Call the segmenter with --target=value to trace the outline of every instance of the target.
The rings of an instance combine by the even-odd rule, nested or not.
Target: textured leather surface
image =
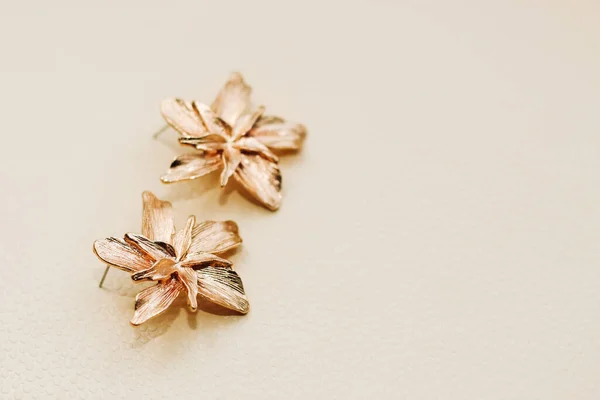
[[[365,1],[141,2],[32,1],[0,3],[0,183],[0,399],[121,399],[142,398],[249,399],[565,399],[594,400],[599,398],[600,316],[600,175],[598,106],[600,102],[598,4],[593,2]],[[139,230],[143,189],[173,202],[179,226],[190,213],[201,219],[237,220],[245,243],[232,258],[252,304],[246,317],[188,313],[181,301],[166,314],[136,329],[129,325],[137,289],[125,273],[111,270],[103,290],[96,288],[104,267],[91,252],[94,239]],[[254,90],[254,99],[270,112],[307,124],[309,135],[303,153],[282,160],[284,201],[276,214],[249,203],[235,191],[219,191],[216,178],[168,187],[158,180],[179,150],[172,130],[155,142],[151,133],[160,128],[159,101],[170,95],[210,102],[232,69],[242,71]]]

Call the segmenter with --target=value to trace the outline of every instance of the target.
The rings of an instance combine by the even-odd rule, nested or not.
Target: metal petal
[[[277,116],[271,115],[263,115],[255,124],[254,126],[255,128],[268,124],[284,123],[286,121],[282,118]]]
[[[191,311],[197,311],[197,300],[198,290],[197,275],[194,269],[188,268],[180,268],[178,272],[179,278],[181,282],[184,286],[186,290],[188,299],[188,304]]]
[[[127,243],[135,247],[143,253],[148,255],[150,257],[155,261],[165,258],[171,257],[168,251],[158,243],[152,241],[141,235],[132,233],[127,233],[124,238]]]
[[[171,257],[177,258],[175,257],[177,256],[174,248],[172,244],[164,242],[153,242],[163,248],[167,254],[168,253]]]
[[[205,221],[195,226],[192,232],[192,244],[189,251],[190,254],[200,252],[216,253],[217,254],[225,252],[238,247],[242,242],[237,224],[233,221]]]
[[[271,161],[278,162],[278,158],[267,146],[260,142],[257,138],[251,137],[241,137],[235,144],[236,147],[242,150],[259,153],[267,159]]]
[[[146,190],[142,195],[143,201],[142,234],[152,241],[159,241],[167,243],[171,243],[172,236],[174,232],[174,226],[172,214],[172,206],[170,202],[160,200],[152,193]]]
[[[259,106],[254,112],[246,114],[240,117],[233,128],[232,132],[232,136],[235,141],[245,135],[254,125],[257,121],[263,114],[265,110],[265,106]]]
[[[180,263],[181,266],[190,268],[197,269],[209,266],[225,268],[231,267],[232,263],[228,260],[219,257],[213,254],[205,252],[196,252],[194,253],[188,253],[187,255]]]
[[[172,98],[163,100],[161,104],[161,112],[167,123],[184,136],[202,137],[207,135],[208,131],[202,121],[201,117],[193,107],[191,103],[180,99]]]
[[[117,238],[111,237],[104,239],[98,240],[94,242],[93,249],[98,258],[104,262],[122,270],[131,273],[149,268],[152,265],[153,261],[150,257],[146,256],[135,247]]]
[[[220,182],[222,188],[226,185],[229,179],[234,173],[241,161],[242,154],[238,149],[228,146],[223,150],[222,157],[224,168],[221,174]]]
[[[217,116],[210,107],[200,102],[194,101],[192,104],[193,108],[197,111],[209,133],[214,135],[218,135],[224,138],[229,137],[230,133],[229,131],[230,127],[226,126],[222,120]]]
[[[239,312],[245,314],[249,311],[249,304],[245,294],[242,281],[238,274],[233,269],[221,268],[207,267],[196,271],[198,278],[199,293],[211,301],[222,306]]]
[[[241,74],[236,72],[234,72],[221,90],[212,104],[211,107],[218,116],[230,126],[235,126],[238,119],[246,111],[249,106],[250,102],[251,87],[246,84]]]
[[[268,160],[259,155],[243,154],[241,162],[234,175],[238,182],[243,185],[248,192],[267,208],[273,211],[280,207],[282,196],[280,192],[281,188],[281,174],[277,163]]]
[[[187,220],[185,228],[177,232],[173,240],[173,245],[175,249],[177,256],[177,261],[183,259],[186,255],[189,249],[192,242],[192,230],[195,224],[195,216],[189,216]]]
[[[306,129],[302,124],[287,122],[278,117],[267,116],[263,116],[255,125],[253,129],[249,132],[249,136],[255,137],[265,145],[272,149],[279,150],[299,150],[302,146],[304,140],[306,136]]]
[[[148,288],[142,291],[136,296],[135,313],[131,321],[131,324],[136,326],[141,324],[149,319],[154,317],[165,311],[174,300],[176,299],[183,287],[182,283],[178,279],[172,278],[165,282],[160,282],[156,285]]]
[[[162,182],[167,183],[171,183],[183,180],[195,179],[222,168],[223,164],[220,154],[194,153],[189,154],[184,154],[176,158],[172,163],[169,169],[165,175],[161,177]]]
[[[183,137],[179,138],[179,143],[183,145],[189,145],[194,147],[199,150],[211,152],[222,150],[226,144],[227,140],[221,136],[212,134],[202,138]]]
[[[167,279],[170,276],[177,270],[175,261],[169,258],[163,258],[152,265],[150,268],[134,273],[131,277],[133,281],[148,280],[153,280],[155,281]]]

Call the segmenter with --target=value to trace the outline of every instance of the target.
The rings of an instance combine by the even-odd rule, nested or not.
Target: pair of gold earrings
[[[208,221],[197,223],[194,216],[189,217],[183,229],[175,230],[171,202],[160,200],[148,190],[143,195],[142,234],[127,233],[122,239],[112,237],[95,241],[93,251],[107,266],[99,285],[101,288],[110,266],[130,273],[134,282],[152,281],[157,283],[137,293],[132,324],[139,325],[166,310],[181,292],[186,292],[189,309],[196,312],[198,295],[216,304],[243,314],[249,312],[249,305],[241,279],[230,261],[219,256],[237,247],[242,243],[237,224],[232,221]],[[239,73],[233,73],[210,106],[196,101],[187,101],[175,98],[164,100],[161,105],[161,112],[168,125],[178,131],[180,144],[193,147],[196,151],[179,156],[171,164],[166,174],[161,177],[162,182],[169,183],[198,178],[221,169],[220,183],[223,188],[232,177],[260,204],[273,211],[279,209],[281,202],[281,177],[277,154],[300,150],[307,131],[302,124],[288,123],[282,118],[264,115],[263,105],[252,110],[250,101],[251,89]]]

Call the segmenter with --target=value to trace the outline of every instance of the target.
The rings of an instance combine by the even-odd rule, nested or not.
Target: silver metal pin
[[[153,134],[153,138],[156,139],[165,131],[169,128],[169,125],[167,124],[166,123],[163,127]]]
[[[102,288],[103,283],[106,277],[110,267],[108,264],[105,270],[103,275],[99,284],[99,288]]]

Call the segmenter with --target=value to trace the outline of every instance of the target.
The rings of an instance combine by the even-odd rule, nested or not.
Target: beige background
[[[599,136],[600,76],[600,7],[595,1],[303,1],[195,2],[60,1],[4,2],[0,5],[0,108],[2,115],[0,234],[0,399],[69,398],[338,399],[600,399],[600,180]],[[174,202],[179,222],[192,213],[203,219],[237,219],[246,243],[233,258],[253,305],[248,317],[222,317],[177,307],[162,317],[137,329],[130,326],[135,290],[126,274],[112,270],[103,291],[96,287],[104,267],[90,251],[96,238],[140,230],[141,192],[147,188]],[[237,192],[222,194],[213,179],[176,186],[162,186],[158,178],[178,151],[173,131],[154,141],[150,135],[162,125],[157,106],[166,95],[210,101],[232,70],[241,70],[254,88],[256,102],[267,104],[269,111],[306,124],[311,131],[303,153],[283,159],[285,203],[276,214],[246,202]]]

